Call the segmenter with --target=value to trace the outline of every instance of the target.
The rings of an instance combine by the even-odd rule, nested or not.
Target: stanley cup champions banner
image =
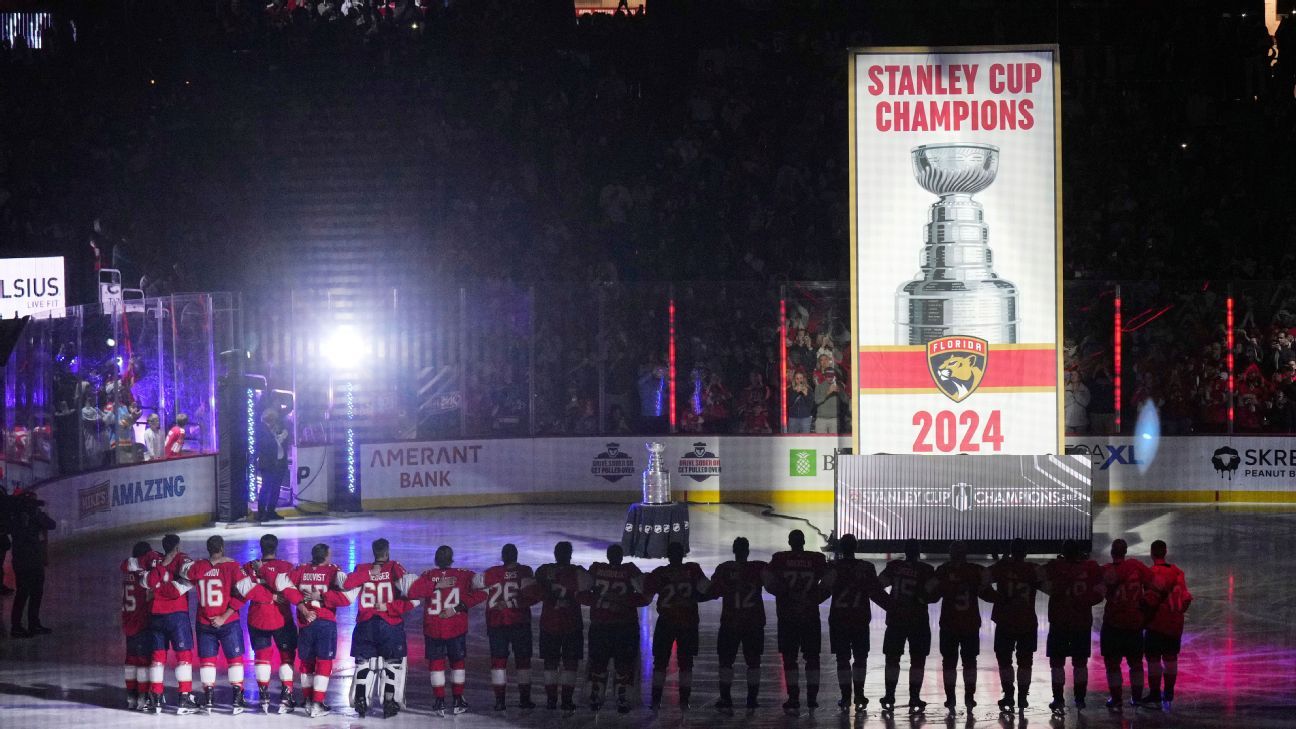
[[[857,453],[928,454],[1041,454],[1062,452],[1059,345],[1061,322],[1061,206],[1057,47],[934,48],[930,49],[864,48],[850,53],[852,296],[856,350],[854,421]]]

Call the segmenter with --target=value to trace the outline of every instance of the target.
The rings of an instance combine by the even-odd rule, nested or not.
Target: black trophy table
[[[629,507],[622,536],[622,546],[627,556],[643,558],[666,558],[668,545],[673,542],[682,543],[686,555],[689,550],[689,513],[687,503],[654,504],[638,503]]]

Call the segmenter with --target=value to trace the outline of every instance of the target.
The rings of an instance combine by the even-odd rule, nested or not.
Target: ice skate
[[[196,713],[200,708],[192,692],[185,692],[180,694],[179,701],[177,705],[177,715],[184,715]]]
[[[234,688],[231,707],[233,715],[243,714],[247,707],[245,694],[242,688]]]
[[[463,714],[469,711],[469,707],[462,695],[454,697],[452,712],[455,715]]]

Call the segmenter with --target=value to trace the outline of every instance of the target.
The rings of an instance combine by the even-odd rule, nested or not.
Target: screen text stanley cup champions
[[[977,454],[1037,454],[1061,452],[1059,365],[1061,232],[1058,101],[1055,47],[943,49],[861,48],[851,53],[852,265],[854,327],[857,337],[855,429],[858,453]]]

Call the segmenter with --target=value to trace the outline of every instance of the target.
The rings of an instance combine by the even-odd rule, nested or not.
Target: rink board
[[[1190,503],[1213,502],[1251,503],[1296,503],[1296,438],[1211,435],[1150,438],[1132,435],[1119,437],[1067,437],[1067,453],[1089,456],[1093,464],[1095,496],[1110,503]]]
[[[365,509],[417,508],[501,503],[537,503],[602,500],[625,504],[639,501],[647,454],[643,435],[614,438],[543,438],[366,444],[360,447],[362,504]],[[829,507],[833,499],[833,474],[837,454],[850,443],[848,438],[828,435],[764,436],[710,436],[697,434],[651,437],[666,446],[666,465],[676,500],[731,502],[751,501],[793,505]]]
[[[212,521],[215,506],[216,460],[215,455],[203,455],[99,470],[46,482],[35,491],[46,504],[46,511],[58,524],[50,534],[51,541],[62,542],[118,534],[139,534],[197,526]]]

